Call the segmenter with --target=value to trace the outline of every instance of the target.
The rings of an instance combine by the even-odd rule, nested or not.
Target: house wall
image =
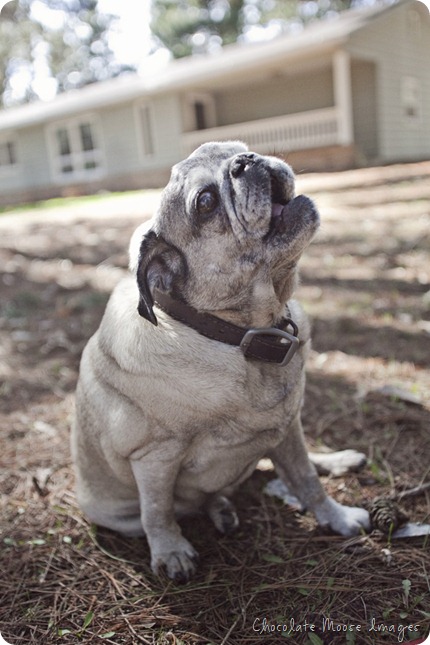
[[[7,138],[11,137],[16,142],[17,164],[11,168],[0,169],[0,204],[27,201],[29,196],[39,187],[50,183],[50,170],[46,142],[43,128],[35,126],[3,135]]]
[[[164,95],[152,98],[148,103],[152,119],[154,151],[152,155],[145,155],[141,143],[142,133],[139,126],[139,107],[145,102],[137,101],[101,109],[90,114],[97,126],[98,142],[102,155],[102,166],[97,176],[76,180],[61,179],[54,177],[50,140],[50,128],[55,130],[56,120],[48,124],[40,124],[31,128],[24,128],[13,134],[17,144],[18,165],[0,170],[0,205],[5,205],[65,195],[92,193],[102,189],[121,190],[160,186],[166,181],[170,173],[170,167],[182,156],[180,151],[182,126],[178,96]],[[80,114],[75,114],[69,118],[62,119],[61,123],[67,123],[72,119],[80,119]],[[85,119],[87,113],[83,110],[81,118]]]
[[[181,113],[180,97],[177,95],[166,95],[158,97],[154,102],[154,108],[158,117],[155,123],[155,136],[159,146],[157,156],[156,167],[169,167],[181,159],[181,136],[183,131],[183,127]]]
[[[217,91],[214,96],[216,105],[217,125],[221,126],[259,119],[284,115],[310,110],[330,107],[334,105],[332,69],[328,64],[326,67],[293,75],[288,75],[281,73],[267,80],[254,83],[248,83],[246,86]]]
[[[140,162],[138,148],[138,137],[136,132],[135,115],[132,103],[99,110],[99,114],[98,112],[102,141],[101,142],[104,154],[105,166],[105,174],[109,176],[113,176],[125,174],[133,172],[140,166]]]
[[[428,62],[430,58],[430,19],[427,9],[420,3],[397,5],[371,22],[363,29],[353,34],[348,45],[348,50],[354,58],[374,61],[376,66],[377,108],[379,161],[386,162],[430,157],[430,75]],[[421,113],[418,119],[406,117],[402,94],[402,87],[405,77],[416,78],[420,94],[419,100]]]
[[[376,72],[375,64],[371,62],[361,61],[352,61],[351,70],[353,121],[354,138],[357,154],[363,161],[368,162],[377,158],[378,154],[378,124],[377,101]]]
[[[355,144],[364,161],[381,162],[404,161],[430,157],[430,16],[425,6],[418,2],[393,5],[356,32],[352,33],[345,47],[351,58],[352,100]],[[70,193],[93,192],[103,188],[114,190],[160,185],[166,180],[171,166],[181,158],[184,131],[190,130],[191,114],[185,104],[193,88],[191,83],[180,92],[174,90],[149,98],[101,108],[94,112],[100,134],[102,164],[89,182],[84,175],[79,182],[55,180],[48,141],[50,124],[44,123],[6,134],[13,134],[17,144],[18,165],[0,168],[0,205]],[[220,81],[213,87],[209,80],[204,91],[214,98],[207,105],[214,126],[226,126],[331,107],[335,104],[332,60],[327,52],[320,58],[307,58],[300,69],[294,64],[285,65],[281,59],[259,76],[244,74],[240,81]],[[142,144],[142,128],[139,122],[139,107],[147,104],[152,124],[153,149],[148,152]],[[405,100],[415,101],[417,107],[408,111]],[[80,117],[75,111],[69,118]],[[79,109],[73,101],[73,110]]]

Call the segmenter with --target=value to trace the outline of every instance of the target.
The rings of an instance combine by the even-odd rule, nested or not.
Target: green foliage
[[[234,42],[243,29],[243,7],[246,0],[233,0],[229,3],[220,1],[214,3],[207,0],[179,0],[178,2],[170,0],[154,0],[152,8],[152,19],[151,28],[153,33],[162,45],[171,51],[176,58],[187,56],[200,51],[208,51],[215,47]]]
[[[408,579],[403,579],[402,582],[403,594],[405,606],[408,607],[409,603],[409,598],[411,587],[411,581]]]
[[[321,639],[317,634],[313,633],[309,633],[308,636],[308,642],[313,645],[324,645],[323,641]]]
[[[174,57],[178,58],[192,54],[210,52],[222,46],[242,39],[248,35],[250,30],[258,26],[262,28],[272,27],[278,32],[286,30],[293,25],[306,23],[322,17],[330,12],[338,12],[351,7],[355,0],[321,0],[310,2],[306,0],[246,0],[153,0],[151,29],[161,45],[170,50]],[[356,0],[355,4],[359,4],[361,0]]]
[[[272,554],[263,554],[262,557],[263,560],[267,562],[272,563],[282,564],[284,561],[282,558],[276,555]]]
[[[5,5],[0,15],[0,103],[6,106],[30,101],[38,98],[37,77],[43,76],[60,92],[116,76],[127,68],[117,63],[108,43],[108,35],[115,19],[112,15],[99,12],[96,0],[14,0]],[[17,90],[16,81],[19,75],[21,88]]]

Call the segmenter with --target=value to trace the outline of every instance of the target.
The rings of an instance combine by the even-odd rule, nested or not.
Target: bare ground
[[[99,323],[110,290],[126,269],[128,240],[133,229],[153,208],[157,193],[140,193],[72,202],[62,206],[0,216],[0,434],[1,438],[0,513],[0,632],[13,645],[28,643],[200,644],[237,645],[291,641],[302,645],[355,643],[359,645],[413,641],[430,632],[430,558],[428,537],[396,540],[378,533],[348,541],[320,530],[310,516],[302,515],[263,493],[264,484],[274,475],[270,470],[257,470],[236,498],[242,526],[236,534],[220,538],[205,517],[186,523],[182,529],[200,552],[201,564],[195,580],[184,588],[154,577],[148,567],[148,549],[145,540],[128,540],[88,525],[75,504],[68,438],[79,359],[84,344]],[[430,479],[430,162],[299,178],[299,189],[315,197],[322,213],[323,227],[302,261],[300,296],[313,321],[313,350],[309,366],[304,422],[311,445],[321,448],[355,448],[366,452],[370,461],[362,472],[337,479],[324,477],[327,489],[341,502],[360,504],[422,485]],[[421,494],[405,498],[403,506],[413,522],[430,522],[430,493],[423,488]],[[333,621],[322,630],[323,618]]]

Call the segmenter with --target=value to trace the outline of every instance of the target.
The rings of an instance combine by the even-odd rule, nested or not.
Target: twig
[[[123,619],[127,625],[133,635],[134,636],[141,642],[146,644],[147,645],[151,645],[149,641],[143,637],[138,634],[137,633],[126,616],[121,612],[121,615]]]
[[[400,501],[406,498],[418,496],[424,493],[430,489],[430,481],[423,484],[410,489],[405,490],[399,493],[394,493],[388,496],[390,499],[394,499]]]
[[[129,560],[125,558],[119,557],[111,553],[103,547],[101,545],[93,534],[93,529],[91,526],[87,531],[87,532],[91,540],[98,550],[102,552],[106,556],[111,559],[116,561],[136,566],[136,562]]]
[[[253,594],[249,599],[245,606],[245,607],[242,608],[241,615],[238,616],[229,629],[222,641],[220,645],[225,645],[229,642],[229,637],[236,627],[240,619],[243,619],[245,613],[247,609],[250,604],[255,598],[256,594]]]
[[[56,554],[57,549],[56,547],[51,550],[47,564],[44,571],[39,575],[39,579],[38,580],[40,584],[43,584],[46,580],[47,575],[49,570],[51,566],[54,555],[55,554]]]

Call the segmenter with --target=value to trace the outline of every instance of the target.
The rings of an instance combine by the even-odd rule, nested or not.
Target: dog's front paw
[[[198,559],[198,554],[191,544],[184,538],[180,538],[171,550],[156,550],[152,549],[151,560],[151,567],[153,572],[158,576],[164,569],[168,577],[178,584],[184,584],[189,581],[192,576],[195,572]]]
[[[321,526],[329,526],[335,532],[348,537],[359,534],[361,531],[370,529],[370,522],[369,513],[364,509],[357,507],[350,507],[342,505],[331,498],[327,498],[315,511],[316,518]]]

